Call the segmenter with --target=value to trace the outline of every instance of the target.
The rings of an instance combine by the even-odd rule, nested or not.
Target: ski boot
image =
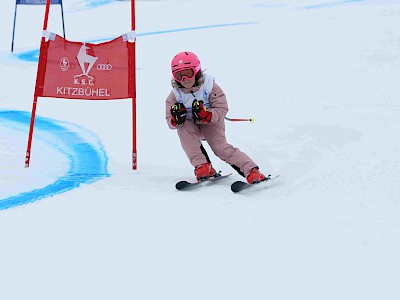
[[[262,181],[266,180],[266,176],[260,172],[258,167],[254,167],[256,168],[252,168],[246,178],[248,183],[253,184],[258,183]]]
[[[205,163],[200,165],[199,165],[195,168],[194,172],[196,177],[198,181],[201,181],[213,176],[214,176],[217,174],[215,170],[212,166],[211,163]]]

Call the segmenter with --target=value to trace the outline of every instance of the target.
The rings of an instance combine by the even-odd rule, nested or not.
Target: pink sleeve
[[[177,102],[177,101],[173,92],[171,90],[171,92],[167,98],[166,101],[166,120],[169,127],[169,128],[174,129],[176,129],[177,128],[173,126],[170,121],[171,117],[171,111],[170,113],[171,106]]]
[[[228,111],[228,106],[226,97],[224,93],[217,83],[214,82],[213,88],[212,89],[210,93],[209,99],[211,107],[212,116],[211,123],[214,123],[223,122],[226,115]]]

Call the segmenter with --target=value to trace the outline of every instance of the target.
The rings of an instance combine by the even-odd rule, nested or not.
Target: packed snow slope
[[[246,0],[163,0],[136,2],[137,53],[137,101],[138,171],[131,171],[131,104],[129,100],[100,102],[39,99],[30,168],[23,168],[37,68],[37,59],[44,13],[44,6],[18,6],[14,53],[10,52],[15,2],[1,1],[0,74],[1,78],[0,113],[0,298],[8,300],[42,299],[183,299],[276,300],[399,299],[400,257],[400,184],[399,178],[400,122],[400,0]],[[175,183],[181,179],[194,180],[193,169],[181,148],[176,132],[168,128],[165,122],[165,99],[170,91],[170,61],[175,54],[185,50],[197,53],[206,72],[213,75],[227,95],[231,118],[255,118],[255,123],[225,122],[228,141],[253,158],[264,173],[282,175],[271,187],[232,194],[229,184],[242,178],[237,174],[216,184],[185,192],[175,191]],[[105,41],[130,30],[130,1],[104,1],[64,0],[66,38],[73,41]],[[48,30],[62,34],[60,6],[51,7]],[[205,144],[215,168],[226,174],[234,170],[217,158]]]

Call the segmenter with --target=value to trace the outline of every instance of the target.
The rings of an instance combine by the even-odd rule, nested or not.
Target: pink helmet
[[[201,69],[200,61],[194,53],[186,51],[184,52],[179,53],[172,59],[171,66],[172,73],[185,69],[189,68],[193,69],[195,74]]]

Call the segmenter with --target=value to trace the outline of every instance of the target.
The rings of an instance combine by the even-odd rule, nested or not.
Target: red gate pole
[[[132,127],[133,137],[132,142],[133,140],[132,155],[132,168],[133,170],[137,170],[137,158],[136,137],[136,38],[135,38],[133,46],[133,69],[134,93],[132,99]],[[132,31],[135,31],[135,0],[131,0],[131,15],[132,27]]]
[[[36,83],[33,102],[32,109],[30,124],[29,134],[27,147],[25,161],[25,168],[29,168],[30,160],[31,147],[33,134],[35,118],[37,103],[38,94],[37,96],[38,84],[38,78],[40,78],[40,70],[39,66],[40,60],[40,56],[39,54],[39,59],[37,72]],[[47,30],[48,20],[50,5],[51,0],[46,0],[46,5],[44,21],[43,27],[43,31]],[[45,42],[45,38],[43,34],[41,41],[41,45],[40,49],[42,50]]]
[[[30,156],[32,140],[34,126],[35,116],[36,111],[37,99],[37,98],[35,94],[33,102],[32,111],[30,122],[30,125],[29,134],[27,147],[25,161],[25,168],[29,168],[30,160]]]

